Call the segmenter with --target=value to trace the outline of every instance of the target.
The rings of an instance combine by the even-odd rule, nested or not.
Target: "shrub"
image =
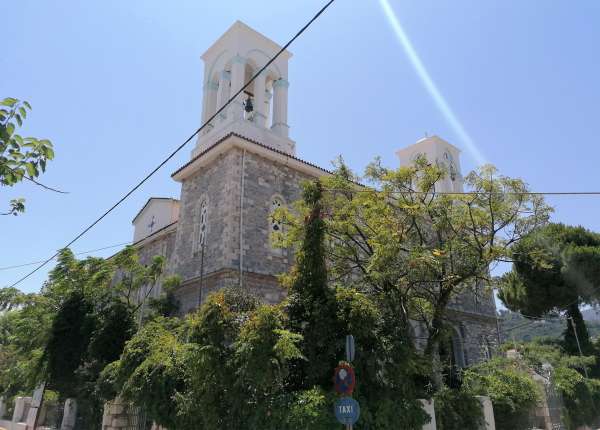
[[[435,394],[435,409],[437,430],[478,430],[483,423],[484,418],[482,408],[478,399],[471,393],[465,390],[452,389],[445,387]]]
[[[497,430],[511,430],[527,428],[531,411],[536,405],[539,399],[539,389],[528,372],[515,361],[502,358],[497,358],[484,363],[480,364],[465,371],[463,377],[464,388],[475,395],[488,395],[493,403],[496,426]]]

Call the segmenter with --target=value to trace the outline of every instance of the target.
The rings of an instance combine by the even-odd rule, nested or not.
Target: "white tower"
[[[434,135],[434,136],[424,138],[411,145],[396,152],[400,160],[400,165],[403,166],[411,165],[419,155],[424,155],[427,160],[431,163],[436,163],[445,167],[448,173],[447,177],[435,186],[438,192],[463,192],[463,178],[461,173],[460,160],[460,150],[446,141]]]
[[[235,133],[290,155],[295,155],[295,143],[289,139],[289,126],[287,122],[288,96],[288,61],[292,55],[289,51],[285,51],[216,118],[205,129],[198,139],[197,145],[192,154],[192,158],[231,133]],[[279,45],[237,20],[201,57],[204,62],[204,82],[202,124],[206,121],[259,70],[281,49]],[[245,107],[249,99],[253,109],[249,113]]]

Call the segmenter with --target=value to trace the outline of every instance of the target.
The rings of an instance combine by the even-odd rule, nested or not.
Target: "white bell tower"
[[[222,112],[203,130],[192,153],[192,158],[210,147],[231,133],[235,133],[287,154],[295,155],[295,142],[289,139],[288,110],[288,61],[292,55],[289,51],[285,51],[259,76]],[[201,57],[204,62],[204,77],[202,115],[202,123],[208,120],[234,94],[281,49],[279,45],[241,22],[237,20]]]
[[[463,177],[461,173],[460,158],[460,150],[446,141],[435,135],[418,140],[415,144],[397,151],[396,153],[400,159],[400,165],[403,166],[411,165],[419,155],[424,155],[429,162],[444,166],[448,174],[445,179],[441,180],[436,186],[437,191],[444,192],[463,192]]]

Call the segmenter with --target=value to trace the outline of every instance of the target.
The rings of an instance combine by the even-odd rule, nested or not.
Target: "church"
[[[285,297],[285,291],[279,284],[277,275],[288,271],[293,263],[293,255],[288,250],[272,247],[269,235],[282,227],[269,215],[279,207],[289,205],[301,197],[301,182],[331,174],[327,170],[296,156],[296,143],[291,139],[288,121],[288,62],[293,54],[285,51],[201,132],[188,162],[170,176],[181,185],[180,199],[151,197],[133,219],[134,232],[133,243],[138,247],[142,264],[156,254],[164,256],[167,262],[167,273],[180,275],[182,283],[176,292],[182,314],[197,308],[210,293],[227,286],[240,286],[268,303],[277,303]],[[202,107],[202,123],[208,120],[265,64],[281,49],[279,45],[238,20],[203,54],[204,76]],[[449,314],[449,319],[454,330],[453,353],[456,366],[463,367],[490,357],[499,335],[493,293],[482,290],[479,294],[464,294],[456,299]],[[418,154],[425,154],[429,160],[445,163],[450,173],[441,186],[441,191],[463,191],[459,149],[438,137],[432,135],[396,152],[402,166],[411,163]],[[425,335],[414,325],[417,338]],[[152,295],[160,294],[158,288]]]

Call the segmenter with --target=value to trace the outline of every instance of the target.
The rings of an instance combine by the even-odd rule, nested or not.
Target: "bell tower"
[[[295,155],[295,142],[289,139],[288,110],[288,61],[292,55],[289,51],[285,51],[264,71],[222,112],[203,130],[192,153],[192,158],[207,149],[229,134],[234,133],[290,155]],[[206,121],[238,91],[281,49],[279,45],[240,21],[236,21],[201,57],[204,63],[204,77],[202,111],[202,124]]]
[[[441,192],[463,192],[463,178],[461,173],[460,160],[460,150],[446,141],[435,135],[420,139],[416,143],[398,151],[396,153],[400,159],[400,165],[403,166],[411,165],[419,155],[423,155],[431,163],[435,163],[445,168],[447,172],[447,176],[436,185],[437,190]]]

